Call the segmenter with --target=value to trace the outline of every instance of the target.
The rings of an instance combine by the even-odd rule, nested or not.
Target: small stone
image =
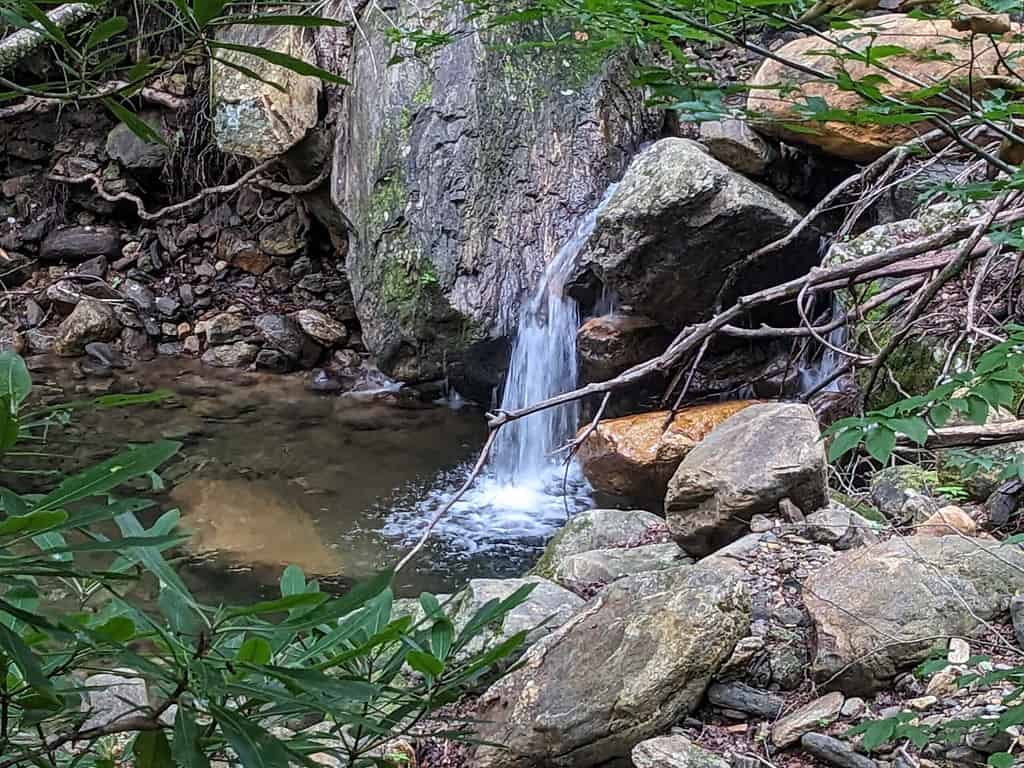
[[[804,514],[796,504],[788,498],[784,498],[779,503],[778,510],[781,517],[791,523],[795,524],[804,522],[805,518]]]
[[[179,342],[174,341],[170,342],[164,342],[157,345],[157,354],[162,356],[173,357],[179,356],[183,350],[183,345]]]
[[[215,271],[218,273],[225,271],[229,267],[229,263],[224,260],[218,260],[214,266]]]
[[[729,768],[729,762],[701,748],[681,734],[654,738],[641,742],[634,747],[631,754],[632,764],[635,768]]]
[[[927,685],[925,692],[927,696],[944,697],[948,696],[956,692],[957,688],[957,681],[960,675],[960,671],[955,667],[950,666],[938,671],[932,676]]]
[[[947,659],[950,664],[957,665],[962,665],[967,664],[971,656],[971,651],[969,643],[962,638],[954,637],[949,640]]]
[[[772,743],[778,748],[784,748],[796,742],[806,733],[835,721],[840,713],[844,700],[843,694],[837,692],[833,692],[817,699],[778,720],[772,728],[771,737]]]
[[[111,341],[120,333],[121,327],[110,305],[100,301],[85,298],[77,305],[72,313],[60,324],[54,346],[54,351],[60,356],[75,356],[83,354],[86,343],[94,341]]]
[[[131,301],[136,305],[141,312],[146,313],[153,311],[156,305],[156,297],[152,290],[136,280],[129,278],[122,283],[119,288],[122,293]]]
[[[182,322],[177,325],[176,330],[176,334],[180,340],[190,335],[192,331],[192,328],[190,324],[186,322]]]
[[[284,354],[277,350],[271,349],[262,349],[258,354],[255,361],[255,365],[258,370],[263,370],[268,372],[281,374],[286,373],[291,369],[291,361]]]
[[[195,335],[190,335],[185,338],[183,342],[183,351],[191,355],[199,355],[201,348],[201,343],[199,337]]]
[[[938,703],[938,698],[933,695],[927,695],[905,701],[907,707],[916,711],[925,711]]]
[[[19,355],[25,351],[26,345],[25,337],[12,326],[2,326],[0,329],[0,352],[13,352]]]
[[[750,525],[750,529],[752,533],[764,533],[770,531],[774,526],[773,522],[768,518],[762,515],[756,514],[751,518]]]
[[[710,686],[707,693],[709,702],[718,707],[735,710],[747,714],[765,718],[776,718],[781,711],[784,704],[782,697],[752,687],[740,682],[716,683]]]
[[[115,670],[115,672],[96,674],[85,679],[85,686],[87,693],[86,700],[83,704],[83,710],[90,714],[82,727],[88,729],[103,727],[127,715],[135,713],[148,705],[147,683],[132,670]]]
[[[162,296],[156,300],[156,309],[162,316],[170,318],[175,316],[178,312],[180,308],[180,302],[172,297],[168,296]]]
[[[241,341],[233,343],[209,348],[202,356],[202,360],[205,364],[216,367],[245,368],[254,362],[260,350],[256,345]]]
[[[877,764],[874,760],[854,752],[850,745],[839,740],[819,733],[807,733],[801,737],[801,747],[810,755],[838,768],[877,768]]]
[[[844,703],[840,712],[842,717],[849,719],[855,719],[860,717],[866,710],[866,703],[862,698],[856,697],[849,697]]]
[[[242,318],[236,314],[230,313],[220,313],[205,323],[205,331],[207,338],[207,343],[212,346],[224,345],[239,340],[244,333]]]
[[[311,371],[306,383],[306,387],[311,391],[321,393],[336,393],[344,390],[344,383],[340,378],[329,371],[324,369],[315,369]]]
[[[757,176],[764,174],[769,164],[776,156],[775,150],[743,121],[738,118],[703,122],[700,127],[700,141],[706,146],[709,153],[723,163],[742,173]]]
[[[305,334],[315,340],[327,346],[343,345],[348,337],[348,330],[343,324],[318,311],[310,309],[303,309],[294,313],[292,317],[299,325]]]
[[[102,278],[106,276],[108,268],[108,262],[106,256],[100,255],[83,262],[76,267],[75,272],[79,274]]]
[[[977,523],[961,507],[950,505],[941,508],[929,517],[916,529],[915,534],[922,536],[932,536],[937,537],[955,535],[975,536],[977,532]]]

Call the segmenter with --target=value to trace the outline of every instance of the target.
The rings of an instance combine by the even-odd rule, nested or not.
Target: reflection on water
[[[452,409],[393,392],[345,398],[316,396],[305,391],[299,378],[219,372],[176,361],[153,363],[110,383],[113,392],[168,388],[175,397],[158,406],[79,414],[69,426],[52,431],[47,449],[61,457],[41,461],[70,473],[128,443],[170,438],[183,442],[182,452],[161,472],[167,487],[163,508],[180,507],[183,524],[194,534],[178,567],[195,590],[209,599],[231,599],[270,593],[284,564],[295,563],[338,589],[398,560],[462,479],[487,435],[482,413],[472,408]],[[571,473],[567,480],[571,505],[561,499],[561,477],[553,488],[508,488],[486,475],[440,525],[432,542],[401,576],[401,592],[450,591],[470,577],[517,576],[532,564],[550,533],[588,500],[582,480]],[[36,372],[37,379],[62,387],[65,400],[96,389],[97,380],[69,381],[64,370]],[[26,477],[0,477],[0,484],[25,484]]]

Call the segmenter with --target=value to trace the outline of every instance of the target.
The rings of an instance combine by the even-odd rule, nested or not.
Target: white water
[[[489,466],[463,498],[454,505],[435,530],[449,546],[471,553],[519,540],[542,539],[563,524],[567,515],[580,511],[590,503],[589,488],[574,463],[566,472],[563,453],[557,452],[573,437],[579,424],[578,406],[574,403],[540,412],[508,424],[498,433]],[[585,217],[549,264],[535,293],[522,309],[500,409],[512,411],[577,387],[576,335],[580,320],[576,301],[564,295],[565,284],[580,253],[594,229],[600,211],[614,192],[611,186],[598,206]],[[426,523],[451,497],[470,469],[466,466],[435,480],[432,488],[422,490],[426,498],[412,508],[389,514],[383,533],[414,541]]]

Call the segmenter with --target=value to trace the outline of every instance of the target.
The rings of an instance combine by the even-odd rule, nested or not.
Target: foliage
[[[493,676],[523,644],[525,631],[480,652],[470,653],[469,642],[529,596],[529,586],[501,601],[490,601],[459,629],[433,595],[421,595],[419,618],[396,613],[389,570],[339,596],[328,595],[293,565],[282,573],[279,598],[242,606],[205,605],[193,595],[164,554],[182,541],[176,509],[165,512],[146,528],[136,514],[154,510],[153,499],[118,494],[125,484],[154,472],[180,449],[179,443],[164,441],[127,448],[113,457],[59,482],[46,493],[21,495],[0,487],[0,768],[26,765],[113,768],[122,736],[137,768],[206,768],[214,760],[235,760],[247,768],[312,764],[310,755],[326,752],[350,766],[389,764],[386,746],[398,736],[416,732],[433,713]],[[149,705],[124,707],[115,715],[89,710],[93,696],[104,693],[88,685],[87,674],[125,667],[146,681]],[[15,425],[31,386],[23,362],[7,352],[0,359],[5,384],[3,402]],[[143,573],[157,584],[156,604],[144,601],[136,592]],[[431,734],[465,739],[469,732],[435,723]],[[56,591],[70,592],[74,597],[57,602]]]

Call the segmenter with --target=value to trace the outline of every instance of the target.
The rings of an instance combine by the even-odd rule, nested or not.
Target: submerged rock
[[[474,764],[482,768],[519,768],[547,766],[586,768],[628,756],[636,744],[660,733],[699,705],[707,684],[749,627],[750,607],[746,590],[734,576],[695,565],[637,575],[615,582],[586,605],[557,631],[528,650],[521,667],[491,687],[479,700],[480,737],[483,742],[501,746],[480,746]]]
[[[758,247],[787,234],[800,220],[799,214],[780,198],[711,157],[701,145],[688,139],[663,138],[635,159],[597,220],[597,227],[580,259],[579,274],[591,273],[635,311],[648,315],[668,328],[677,329],[706,315],[712,308],[730,266]],[[800,237],[795,244],[764,262],[761,268],[742,273],[737,290],[746,291],[800,274],[817,259],[817,245]]]
[[[1006,546],[958,536],[929,537],[919,536],[890,540],[842,553],[811,577],[804,588],[805,603],[816,630],[817,645],[811,671],[815,678],[850,695],[871,695],[889,685],[897,673],[927,658],[933,650],[944,649],[946,636],[972,637],[984,628],[984,623],[1007,611],[1012,597],[1024,588],[1024,555],[1019,546]]]
[[[744,536],[754,514],[774,512],[782,498],[788,498],[804,512],[819,509],[827,504],[826,461],[816,417],[808,406],[788,403],[752,404],[720,424],[684,458],[670,481],[665,501],[666,519],[673,536],[687,552],[696,556],[706,555]]]
[[[668,411],[651,412],[601,421],[580,447],[577,457],[588,481],[600,491],[637,500],[661,503],[670,479],[686,455],[719,424],[750,405],[751,401],[731,401],[723,403],[685,408],[675,415],[669,427],[664,429]]]

